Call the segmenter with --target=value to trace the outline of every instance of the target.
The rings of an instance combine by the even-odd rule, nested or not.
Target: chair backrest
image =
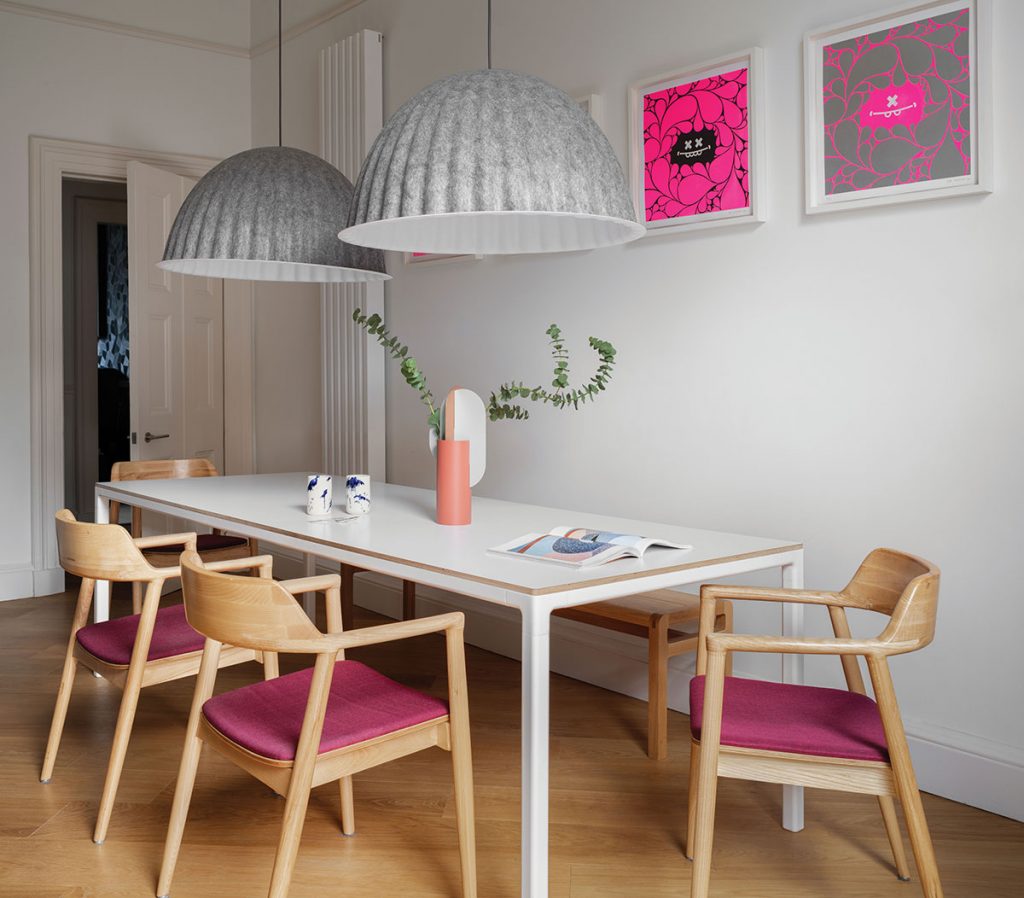
[[[116,524],[101,524],[78,522],[73,514],[66,508],[56,513],[56,532],[60,565],[69,573],[86,579],[125,582],[141,579],[150,579],[151,568],[127,531]]]
[[[220,573],[207,569],[197,552],[184,552],[181,558],[182,587],[187,620],[192,627],[207,637],[226,644],[253,649],[309,651],[309,648],[284,648],[291,641],[319,640],[324,636],[316,627],[293,596],[272,579]]]
[[[189,458],[182,459],[128,461],[119,461],[112,466],[111,481],[147,480],[152,479],[179,479],[199,477],[218,476],[218,472],[214,464],[208,458]]]
[[[124,461],[115,462],[111,469],[111,482],[158,479],[180,479],[219,476],[215,465],[207,458]],[[142,536],[142,508],[132,506],[131,534],[135,537]],[[110,505],[111,521],[119,521],[121,502],[113,500]]]
[[[872,551],[864,560],[842,593],[856,600],[856,605],[891,616],[891,621],[880,637],[883,641],[914,643],[913,649],[921,648],[931,642],[934,634],[940,576],[939,568],[927,561],[896,550],[881,548]]]

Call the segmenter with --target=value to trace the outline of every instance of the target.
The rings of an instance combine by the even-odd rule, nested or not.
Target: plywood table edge
[[[181,503],[143,496],[106,484],[97,484],[97,490],[104,494],[108,493],[139,501],[156,503],[161,506],[210,517],[234,524],[309,542],[394,564],[412,567],[450,577],[466,580],[528,596],[541,596],[579,590],[632,579],[640,581],[648,577],[679,572],[709,565],[708,561],[694,561],[668,567],[611,576],[580,582],[547,587],[535,588],[451,570],[447,568],[409,560],[339,543],[308,534],[300,534],[269,525],[257,525],[250,521],[219,513],[215,514]],[[717,565],[773,555],[780,555],[803,550],[803,543],[793,544],[717,558],[712,561]]]

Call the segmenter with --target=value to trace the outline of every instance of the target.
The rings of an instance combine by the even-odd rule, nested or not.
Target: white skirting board
[[[919,784],[926,792],[1024,822],[1024,750],[906,717],[904,722]],[[566,620],[552,620],[551,667],[554,672],[645,701],[647,695],[646,642],[621,634]],[[520,651],[519,615],[514,609],[467,599],[441,590],[420,586],[417,591],[418,616],[461,610],[466,613],[466,642],[504,656],[518,659]],[[400,618],[402,605],[401,585],[397,580],[373,574],[362,574],[355,579],[357,605],[391,618]],[[689,707],[689,681],[695,668],[692,654],[670,659],[669,708],[687,714]],[[299,558],[276,552],[275,576],[302,576],[304,572]],[[322,566],[320,572],[334,572],[334,568]]]
[[[53,595],[64,591],[65,574],[62,568],[35,570],[30,566],[20,567],[0,567],[0,601],[4,601],[35,596]]]

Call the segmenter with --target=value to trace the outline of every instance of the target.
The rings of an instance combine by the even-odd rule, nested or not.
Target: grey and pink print
[[[749,207],[750,203],[749,167],[748,68],[742,68],[646,94],[643,99],[645,221],[655,222]]]
[[[970,17],[967,8],[859,36],[823,47],[824,161],[824,194],[831,195],[958,177],[971,174]]]

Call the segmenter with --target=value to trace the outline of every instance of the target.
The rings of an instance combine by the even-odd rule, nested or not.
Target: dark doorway
[[[65,502],[80,519],[93,520],[93,484],[109,479],[113,462],[130,458],[127,200],[125,184],[67,180],[63,183],[63,231],[65,486]]]

